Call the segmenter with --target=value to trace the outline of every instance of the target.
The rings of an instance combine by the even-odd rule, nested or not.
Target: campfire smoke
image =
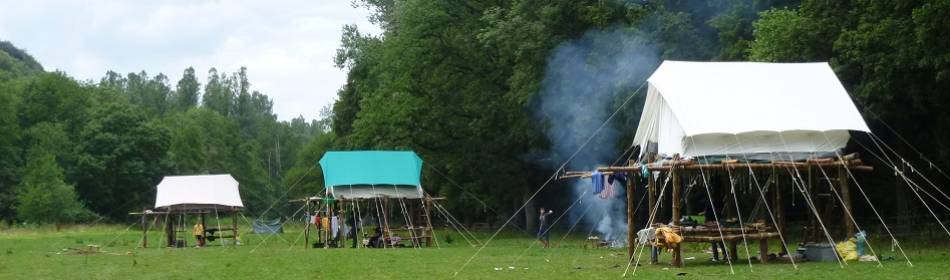
[[[590,31],[578,39],[566,42],[555,48],[548,60],[537,101],[537,117],[547,124],[545,131],[550,142],[551,161],[560,164],[580,149],[577,155],[565,166],[569,170],[582,171],[594,169],[599,166],[610,165],[623,152],[617,147],[625,147],[630,143],[620,143],[620,133],[616,128],[617,118],[603,127],[589,143],[582,147],[587,140],[638,87],[659,63],[659,56],[655,50],[642,40],[637,31],[623,28]],[[580,220],[575,232],[596,232],[603,241],[626,241],[626,204],[624,187],[614,181],[613,194],[606,199],[592,193],[591,179],[578,179],[573,181],[570,201],[580,200],[567,214],[565,221],[569,226]],[[632,101],[623,109],[638,112],[645,94],[641,93],[636,100]]]

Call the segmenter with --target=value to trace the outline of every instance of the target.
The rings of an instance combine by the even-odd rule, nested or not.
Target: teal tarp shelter
[[[400,198],[422,198],[423,194],[420,181],[423,161],[414,151],[331,151],[325,153],[319,162],[322,169],[328,196],[340,199],[385,197]]]

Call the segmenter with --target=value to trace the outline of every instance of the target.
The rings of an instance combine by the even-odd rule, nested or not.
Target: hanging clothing
[[[613,188],[612,184],[607,182],[609,180],[604,180],[604,184],[603,189],[599,196],[602,199],[606,199],[610,198],[613,194]]]
[[[651,245],[656,238],[656,229],[652,227],[648,227],[650,228],[645,228],[637,232],[637,242],[642,245]]]
[[[205,231],[204,226],[200,223],[196,223],[193,228],[193,235],[198,236],[203,236]]]
[[[602,173],[598,171],[594,171],[591,175],[591,181],[593,190],[593,194],[598,194],[602,192],[603,190],[604,182],[604,178]]]
[[[615,181],[619,183],[620,184],[625,186],[627,182],[627,179],[625,173],[618,172],[614,172],[607,180],[611,182]]]
[[[330,225],[331,231],[331,235],[335,240],[338,236],[339,232],[339,220],[337,215],[333,215],[331,219],[331,223]]]

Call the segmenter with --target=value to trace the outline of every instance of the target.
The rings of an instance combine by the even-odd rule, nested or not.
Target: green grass
[[[454,244],[445,244],[445,232],[439,232],[440,248],[358,249],[304,249],[302,239],[292,246],[300,231],[299,227],[289,228],[285,234],[272,237],[263,242],[264,236],[242,233],[243,246],[222,247],[216,242],[205,248],[138,248],[142,231],[124,226],[76,226],[57,232],[52,228],[16,229],[0,230],[0,279],[271,279],[276,278],[307,279],[450,279],[476,251],[457,234],[451,233]],[[876,263],[851,263],[842,268],[836,263],[800,263],[797,270],[787,263],[755,264],[750,268],[744,257],[746,252],[740,247],[741,260],[734,264],[735,275],[731,274],[728,264],[710,262],[702,244],[689,244],[684,250],[684,257],[696,257],[685,261],[684,268],[671,268],[667,265],[669,254],[664,254],[660,265],[641,265],[633,278],[723,279],[769,279],[789,276],[795,279],[947,279],[950,275],[950,246],[931,246],[909,242],[905,246],[915,266],[910,268],[897,252],[891,252],[889,244],[877,242],[875,248],[885,256],[894,256],[896,260],[884,261],[884,267],[877,267]],[[541,250],[531,238],[507,232],[496,238],[458,275],[458,279],[618,279],[625,269],[625,249],[587,249],[581,236],[572,236],[558,248]],[[77,254],[61,251],[69,248],[82,249],[90,244],[100,245],[102,252],[95,254]],[[150,234],[151,241],[160,240],[160,233]],[[552,234],[552,244],[559,238],[559,234]],[[487,240],[487,233],[482,233],[480,239]],[[648,258],[644,250],[644,261]]]

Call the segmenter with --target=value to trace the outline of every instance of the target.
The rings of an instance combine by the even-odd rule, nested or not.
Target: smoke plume
[[[589,31],[580,38],[563,43],[554,50],[548,60],[538,99],[537,117],[547,124],[546,133],[551,145],[552,161],[561,164],[579,149],[579,154],[566,165],[567,170],[584,171],[612,164],[622,151],[616,147],[630,145],[619,143],[620,132],[614,123],[607,124],[584,148],[580,148],[594,132],[644,81],[659,63],[658,52],[645,41],[635,30],[619,28]],[[573,181],[570,202],[581,199],[568,213],[567,222],[571,224],[582,218],[575,231],[588,232],[595,229],[603,239],[624,241],[626,230],[624,188],[615,182],[612,198],[604,199],[592,194],[591,179],[578,179]],[[641,102],[632,101],[620,110],[632,110],[642,106]]]

